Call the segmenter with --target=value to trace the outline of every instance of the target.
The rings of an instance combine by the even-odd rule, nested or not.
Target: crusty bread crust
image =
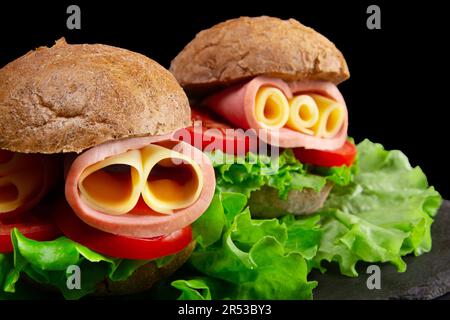
[[[264,187],[257,191],[252,192],[249,202],[250,211],[251,211],[253,217],[270,218],[278,217],[289,213],[296,215],[306,215],[314,213],[322,207],[330,192],[333,186],[331,183],[327,183],[320,192],[316,192],[312,189],[294,190],[289,191],[287,200],[280,199],[278,195],[278,190],[270,187]]]
[[[42,47],[28,53],[0,69],[0,148],[17,152],[32,153],[44,153],[79,152],[106,141],[134,136],[166,134],[176,129],[190,125],[190,110],[187,98],[182,89],[170,73],[154,61],[140,54],[123,49],[105,45],[95,44],[70,45],[60,38],[52,48]]]
[[[293,19],[283,20],[276,18],[264,16],[260,17],[245,17],[229,20],[202,31],[175,57],[171,64],[170,70],[185,89],[189,91],[195,91],[212,87],[221,87],[242,80],[260,75],[274,76],[287,80],[325,80],[337,84],[349,78],[349,71],[345,60],[342,54],[332,42],[311,28],[305,26]]]

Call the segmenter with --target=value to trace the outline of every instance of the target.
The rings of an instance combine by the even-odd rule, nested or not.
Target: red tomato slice
[[[130,237],[112,234],[96,229],[86,224],[77,217],[68,204],[64,201],[60,201],[52,213],[56,224],[67,237],[97,252],[111,257],[128,259],[143,260],[150,260],[174,254],[179,252],[190,244],[192,240],[192,230],[190,226],[184,228],[168,235],[147,239]]]
[[[203,151],[209,151],[220,150],[225,153],[237,155],[244,155],[250,151],[255,152],[258,146],[258,140],[256,134],[246,133],[242,130],[236,130],[226,124],[215,119],[214,116],[204,111],[200,111],[197,109],[192,109],[192,118],[194,126],[179,130],[175,135],[175,137],[186,142]],[[195,123],[195,122],[201,121],[201,125],[195,124]]]
[[[39,241],[45,241],[52,240],[61,235],[61,231],[58,228],[47,215],[47,212],[40,212],[44,209],[34,209],[30,214],[25,217],[15,218],[6,222],[0,221],[0,253],[8,253],[13,252],[13,246],[11,240],[11,232],[13,228],[17,228],[22,234],[28,238]]]
[[[348,141],[346,141],[344,145],[338,149],[334,150],[326,150],[328,151],[321,150],[298,148],[293,149],[296,157],[300,162],[310,164],[327,167],[340,166],[344,165],[351,166],[355,159],[357,154],[357,150],[354,144]]]

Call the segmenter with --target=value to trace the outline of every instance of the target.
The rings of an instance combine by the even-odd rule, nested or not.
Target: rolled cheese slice
[[[14,211],[20,207],[29,200],[37,195],[43,186],[43,170],[31,170],[29,169],[25,171],[20,171],[4,177],[0,177],[0,214]]]
[[[313,128],[314,134],[317,136],[325,138],[331,138],[335,136],[343,126],[345,119],[345,107],[341,104],[335,101],[320,95],[311,95],[315,102],[319,111],[319,118]]]
[[[211,202],[215,188],[215,179],[214,170],[208,157],[199,150],[184,142],[176,141],[169,135],[123,139],[101,144],[86,151],[74,159],[69,168],[66,176],[65,189],[66,200],[79,218],[87,224],[95,228],[109,233],[141,238],[148,238],[162,235],[166,235],[185,227],[193,222],[205,212]],[[80,179],[87,168],[103,161],[128,152],[132,150],[142,151],[151,145],[163,146],[179,154],[176,158],[182,158],[187,157],[198,165],[203,183],[199,195],[193,203],[182,208],[173,210],[172,214],[164,214],[156,211],[143,214],[133,214],[134,211],[119,215],[109,214],[95,208],[83,197],[80,187]],[[150,169],[149,177],[153,175],[151,171],[157,169],[142,159],[147,157],[141,153],[143,171]],[[143,172],[143,181],[148,184],[148,180]],[[162,161],[156,161],[160,166]],[[154,178],[149,178],[151,184]],[[163,160],[162,164],[167,165]]]
[[[141,195],[146,205],[157,213],[170,214],[175,210],[190,206],[198,199],[203,185],[203,178],[199,166],[187,156],[162,146],[151,144],[139,150],[131,150],[119,155],[115,155],[88,167],[82,173],[79,180],[80,197],[93,208],[107,214],[120,215],[130,212],[137,204]]]
[[[344,99],[335,85],[329,82],[321,81],[296,81],[287,83],[281,79],[259,76],[244,84],[237,85],[213,95],[203,101],[203,105],[209,108],[237,127],[247,129],[251,128],[256,130],[259,139],[271,145],[286,148],[291,148],[302,147],[310,149],[325,150],[334,150],[340,148],[345,142],[347,137],[348,119],[347,111]],[[344,119],[343,124],[336,134],[330,138],[326,138],[302,132],[286,127],[275,129],[264,127],[258,119],[255,104],[259,90],[266,87],[270,87],[279,89],[289,101],[294,95],[309,94],[318,94],[334,100],[344,106]]]
[[[36,206],[58,179],[58,173],[60,168],[58,156],[51,156],[32,154],[13,153],[8,151],[0,150],[0,219],[6,219],[15,216],[27,213],[35,206]]]
[[[290,129],[305,133],[305,134],[314,135],[314,132],[311,128],[315,126],[319,120],[319,109],[316,103],[312,97],[308,95],[300,95],[296,96],[289,101],[290,107],[289,118],[286,125]]]
[[[148,178],[142,191],[142,196],[145,202],[150,208],[159,213],[170,214],[174,213],[174,210],[185,208],[193,204],[199,198],[203,185],[203,176],[197,163],[188,157],[182,154],[158,145],[150,145],[142,149],[142,154],[144,169],[144,176]]]
[[[259,123],[261,127],[269,129],[277,129],[281,128],[285,125],[289,118],[289,104],[286,97],[283,92],[279,89],[274,87],[261,87],[258,91],[255,98],[255,116]]]
[[[81,198],[93,208],[102,212],[115,215],[125,214],[133,209],[138,202],[145,180],[143,170],[141,155],[138,150],[132,150],[125,153],[113,156],[95,164],[90,166],[84,170],[80,177],[78,186],[79,186]]]

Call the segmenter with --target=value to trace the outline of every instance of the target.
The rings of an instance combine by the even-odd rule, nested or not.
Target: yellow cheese
[[[10,154],[2,153],[0,165],[0,213],[10,212],[22,206],[25,202],[29,200],[42,188],[43,178],[43,170],[41,170],[41,163],[39,162],[31,155],[15,153]]]
[[[255,115],[256,119],[262,127],[269,129],[278,129],[283,127],[287,123],[289,116],[289,104],[286,97],[281,90],[273,87],[263,87],[259,89],[256,95],[255,104]]]
[[[255,115],[256,119],[263,128],[272,129],[278,129],[284,127],[310,135],[314,135],[323,138],[331,138],[335,136],[343,126],[345,119],[345,106],[333,100],[317,94],[300,95],[296,96],[288,101],[286,97],[281,90],[273,87],[261,87],[257,93],[255,99]]]
[[[316,103],[312,97],[307,95],[300,95],[295,97],[289,101],[290,107],[289,118],[285,126],[293,130],[299,131],[310,135],[314,135],[314,132],[311,128],[318,122],[319,118],[319,111],[318,107]]]
[[[114,215],[124,214],[132,210],[136,205],[141,195],[146,204],[154,211],[165,214],[171,214],[173,210],[187,207],[197,201],[203,186],[203,176],[197,163],[181,154],[161,146],[155,145],[150,145],[140,150],[134,150],[118,155],[110,157],[89,167],[81,173],[79,184],[80,197],[92,208],[104,213]],[[184,172],[189,175],[180,183],[177,176]]]
[[[0,213],[11,212],[18,208],[28,200],[30,200],[33,196],[37,194],[42,186],[43,180],[42,170],[36,170],[36,167],[30,167],[29,169],[20,171],[0,178]]]
[[[144,187],[142,192],[142,196],[146,204],[152,209],[160,213],[169,214],[174,210],[187,207],[194,203],[200,195],[203,185],[203,176],[199,166],[191,159],[186,156],[172,150],[156,145],[150,145],[141,151],[143,162],[144,174],[147,178],[147,182]],[[175,175],[179,175],[184,174],[182,181]]]
[[[79,181],[79,187],[81,198],[93,208],[102,212],[114,215],[124,214],[132,210],[138,202],[144,181],[141,155],[139,150],[132,150],[122,154],[110,157],[102,161],[88,167],[81,175]],[[114,171],[114,166],[121,166],[130,170],[123,172]]]
[[[319,119],[312,129],[315,133],[315,135],[324,138],[331,138],[335,136],[339,131],[343,125],[345,120],[345,107],[341,104],[335,101],[325,97],[318,95],[313,94],[312,97],[316,103],[319,110]]]

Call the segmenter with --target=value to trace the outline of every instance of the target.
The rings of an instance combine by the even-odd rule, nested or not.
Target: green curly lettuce
[[[217,188],[222,191],[234,192],[241,193],[249,197],[252,191],[258,190],[263,186],[268,186],[277,189],[280,199],[286,199],[290,190],[302,190],[305,188],[310,188],[318,192],[325,186],[327,180],[339,185],[345,185],[351,182],[353,174],[352,167],[343,166],[339,167],[326,168],[307,166],[298,161],[291,149],[285,149],[278,157],[273,157],[248,153],[245,157],[225,155],[220,151],[208,154],[215,168]],[[317,173],[310,173],[314,171]]]
[[[387,151],[380,145],[366,140],[358,144],[358,163],[352,167],[332,168],[311,167],[301,164],[289,150],[282,152],[277,160],[249,154],[232,164],[221,164],[213,159],[217,180],[216,193],[209,208],[192,226],[197,246],[187,265],[171,284],[180,299],[311,299],[317,283],[307,278],[312,268],[319,268],[325,272],[323,261],[338,263],[342,275],[357,276],[356,266],[359,261],[374,263],[383,262],[393,263],[401,273],[407,269],[402,257],[408,254],[420,255],[431,250],[431,223],[443,199],[430,185],[419,167],[412,168],[406,156],[399,151]],[[66,299],[78,299],[94,291],[97,283],[108,277],[114,280],[125,280],[146,261],[114,259],[96,253],[64,237],[48,242],[31,241],[14,229],[12,236],[15,254],[0,254],[0,295],[0,299],[30,298],[37,295],[17,281],[20,275],[25,274],[33,280],[59,288]],[[253,219],[247,204],[250,193],[266,184],[278,189],[280,197],[285,197],[292,188],[301,189],[307,187],[319,190],[327,180],[333,181],[335,185],[323,208],[313,216],[301,217],[286,215],[277,219]],[[81,290],[69,290],[66,285],[67,277],[66,270],[69,265],[78,265],[83,273]],[[156,261],[159,266],[171,260],[165,258]],[[218,153],[210,156],[222,156]]]
[[[149,262],[149,260],[132,260],[111,258],[95,252],[65,237],[61,237],[52,241],[36,241],[27,238],[14,228],[11,237],[14,248],[14,254],[0,254],[0,286],[6,299],[22,297],[21,291],[16,294],[16,286],[23,273],[33,280],[39,283],[52,286],[58,289],[66,299],[79,299],[94,292],[98,284],[108,277],[113,281],[122,281],[127,279],[141,266]],[[80,267],[81,279],[80,289],[69,289],[66,282],[71,273],[67,274],[68,267],[73,265]],[[154,260],[159,268],[170,260],[170,256]]]
[[[380,262],[391,262],[401,273],[407,269],[402,257],[407,254],[421,255],[431,249],[431,225],[442,200],[438,192],[428,185],[427,179],[419,167],[412,168],[406,156],[399,151],[386,151],[381,145],[365,140],[357,146],[358,152],[358,163],[350,168],[313,168],[315,172],[334,181],[335,185],[323,208],[313,216],[299,218],[289,215],[276,219],[254,220],[245,204],[249,193],[268,183],[280,187],[282,197],[296,176],[300,180],[308,177],[304,167],[287,152],[280,154],[280,173],[275,173],[276,177],[261,176],[261,168],[270,168],[275,165],[263,161],[226,165],[215,164],[217,179],[217,193],[210,208],[193,226],[200,244],[190,259],[190,264],[203,275],[186,280],[176,280],[171,284],[182,292],[179,299],[310,299],[316,283],[307,280],[309,271],[314,267],[326,270],[320,265],[324,260],[337,263],[342,274],[357,277],[356,264],[360,261],[375,263]],[[254,159],[255,155],[248,155],[246,161]]]
[[[186,280],[176,280],[171,284],[182,292],[180,299],[311,299],[313,289],[318,283],[306,280],[309,270],[307,260],[313,257],[318,249],[320,238],[319,222],[316,217],[300,220],[291,219],[287,217],[282,220],[274,219],[252,219],[249,210],[246,206],[246,196],[240,193],[222,192],[217,192],[209,209],[193,225],[194,232],[197,236],[198,245],[189,262],[194,268],[205,276]]]
[[[386,151],[382,145],[373,143],[368,140],[364,140],[357,146],[359,157],[359,172],[348,186],[335,186],[320,213],[322,221],[323,238],[317,255],[314,259],[319,265],[322,260],[338,262],[342,274],[350,276],[357,276],[356,265],[357,261],[374,262],[389,262],[395,265],[400,273],[406,270],[406,265],[401,257],[410,253],[418,255],[431,251],[431,226],[433,218],[442,202],[442,198],[434,188],[429,186],[425,175],[419,167],[412,168],[406,156],[398,150]]]

